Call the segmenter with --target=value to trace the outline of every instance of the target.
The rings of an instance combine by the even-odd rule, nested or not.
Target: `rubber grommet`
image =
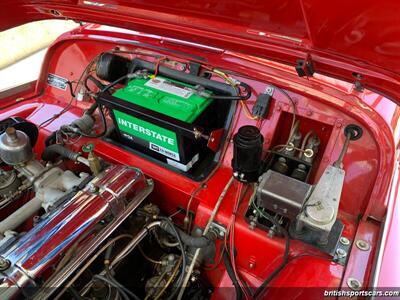
[[[350,134],[350,140],[352,140],[352,141],[360,139],[363,134],[363,129],[359,126],[354,124],[350,124],[346,126],[344,130],[344,133],[346,137]]]

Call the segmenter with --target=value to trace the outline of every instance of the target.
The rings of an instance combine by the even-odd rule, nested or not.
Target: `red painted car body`
[[[364,287],[379,286],[400,286],[399,233],[399,147],[400,127],[399,90],[400,70],[398,45],[400,38],[400,25],[396,13],[400,5],[394,0],[382,6],[372,1],[361,1],[326,3],[311,0],[295,1],[274,1],[255,3],[248,1],[177,1],[167,4],[163,1],[80,1],[5,1],[0,24],[2,29],[29,21],[47,18],[68,18],[117,26],[139,31],[135,32],[94,25],[82,26],[62,36],[49,48],[38,83],[1,93],[0,120],[16,114],[38,124],[63,108],[69,100],[69,95],[46,84],[47,73],[53,73],[66,78],[74,78],[91,59],[100,52],[117,47],[128,49],[141,48],[180,58],[188,58],[218,68],[235,72],[238,78],[251,85],[259,94],[268,82],[286,89],[297,103],[298,115],[310,129],[317,122],[324,124],[327,131],[325,146],[317,171],[312,176],[315,183],[327,165],[332,164],[338,156],[344,139],[342,132],[344,124],[358,123],[365,129],[363,139],[351,145],[344,161],[346,175],[339,216],[345,226],[344,235],[353,241],[361,239],[370,243],[370,250],[362,251],[353,243],[346,267],[327,259],[311,247],[297,241],[292,244],[289,264],[272,283],[272,287],[297,287],[346,288],[348,278],[357,278]],[[191,194],[202,184],[101,140],[97,140],[95,144],[98,155],[118,163],[137,166],[148,176],[155,180],[154,200],[164,211],[172,213],[180,206],[186,206]],[[235,235],[238,254],[237,263],[240,274],[251,286],[258,286],[279,263],[283,252],[284,241],[278,238],[271,239],[260,229],[250,230],[244,216],[249,201],[242,201],[236,223]],[[225,142],[227,150],[215,172],[193,200],[192,210],[196,212],[195,225],[204,226],[219,194],[231,175],[232,145],[229,138]],[[262,132],[265,138],[265,151],[269,148],[278,135],[278,124],[290,107],[285,95],[278,94],[274,98],[270,114],[263,123]],[[213,299],[230,299],[233,295],[223,287],[233,286],[222,264],[207,272],[206,277],[216,289]],[[74,101],[71,110],[40,130],[39,151],[44,139],[61,125],[79,117],[87,105]],[[269,289],[269,296],[296,298],[321,294],[321,290]],[[219,223],[227,224],[231,215],[235,190],[230,189],[216,219]],[[296,59],[309,59],[317,73],[311,78],[299,78],[294,69]],[[244,124],[253,124],[238,107],[230,137]],[[364,90],[360,92],[354,88],[354,74],[359,74]],[[78,149],[85,143],[83,139],[71,147]],[[249,103],[254,103],[254,96]]]

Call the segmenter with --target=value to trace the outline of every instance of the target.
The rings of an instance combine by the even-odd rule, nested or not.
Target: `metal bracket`
[[[304,76],[308,77],[312,77],[314,73],[314,69],[312,61],[310,56],[309,56],[305,59],[300,59],[296,61],[296,65],[295,68],[297,73],[299,77],[304,77]]]
[[[341,236],[338,243],[337,242],[336,248],[334,254],[333,261],[337,262],[338,264],[345,265],[347,261],[349,255],[350,249],[352,242],[347,238],[343,236]]]
[[[216,222],[212,222],[210,226],[210,230],[212,230],[217,233],[218,237],[218,239],[224,239],[226,232],[226,227]]]
[[[363,76],[361,74],[354,72],[352,73],[354,74],[352,74],[355,79],[354,85],[356,90],[359,92],[363,92],[364,88],[362,81],[363,80]]]

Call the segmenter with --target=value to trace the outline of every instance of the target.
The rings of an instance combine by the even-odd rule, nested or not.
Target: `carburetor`
[[[14,167],[20,177],[24,177],[27,181],[26,185],[33,187],[35,193],[35,197],[15,211],[0,223],[0,234],[4,234],[8,230],[14,230],[42,207],[48,212],[51,207],[59,199],[70,192],[72,188],[79,185],[89,174],[83,172],[79,177],[69,170],[65,171],[58,167],[52,165],[45,167],[39,161],[35,159],[30,142],[29,137],[23,131],[17,130],[13,127],[9,127],[0,137],[0,159],[7,164]]]

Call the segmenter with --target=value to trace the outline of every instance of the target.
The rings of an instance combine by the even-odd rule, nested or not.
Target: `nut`
[[[346,245],[346,246],[350,244],[350,243],[349,239],[343,236],[340,238],[340,242],[342,245]]]
[[[336,251],[336,253],[338,257],[339,258],[343,258],[347,256],[347,252],[344,250],[340,248],[339,247]]]
[[[0,270],[3,271],[7,270],[11,265],[11,262],[7,259],[1,256],[0,257]]]

